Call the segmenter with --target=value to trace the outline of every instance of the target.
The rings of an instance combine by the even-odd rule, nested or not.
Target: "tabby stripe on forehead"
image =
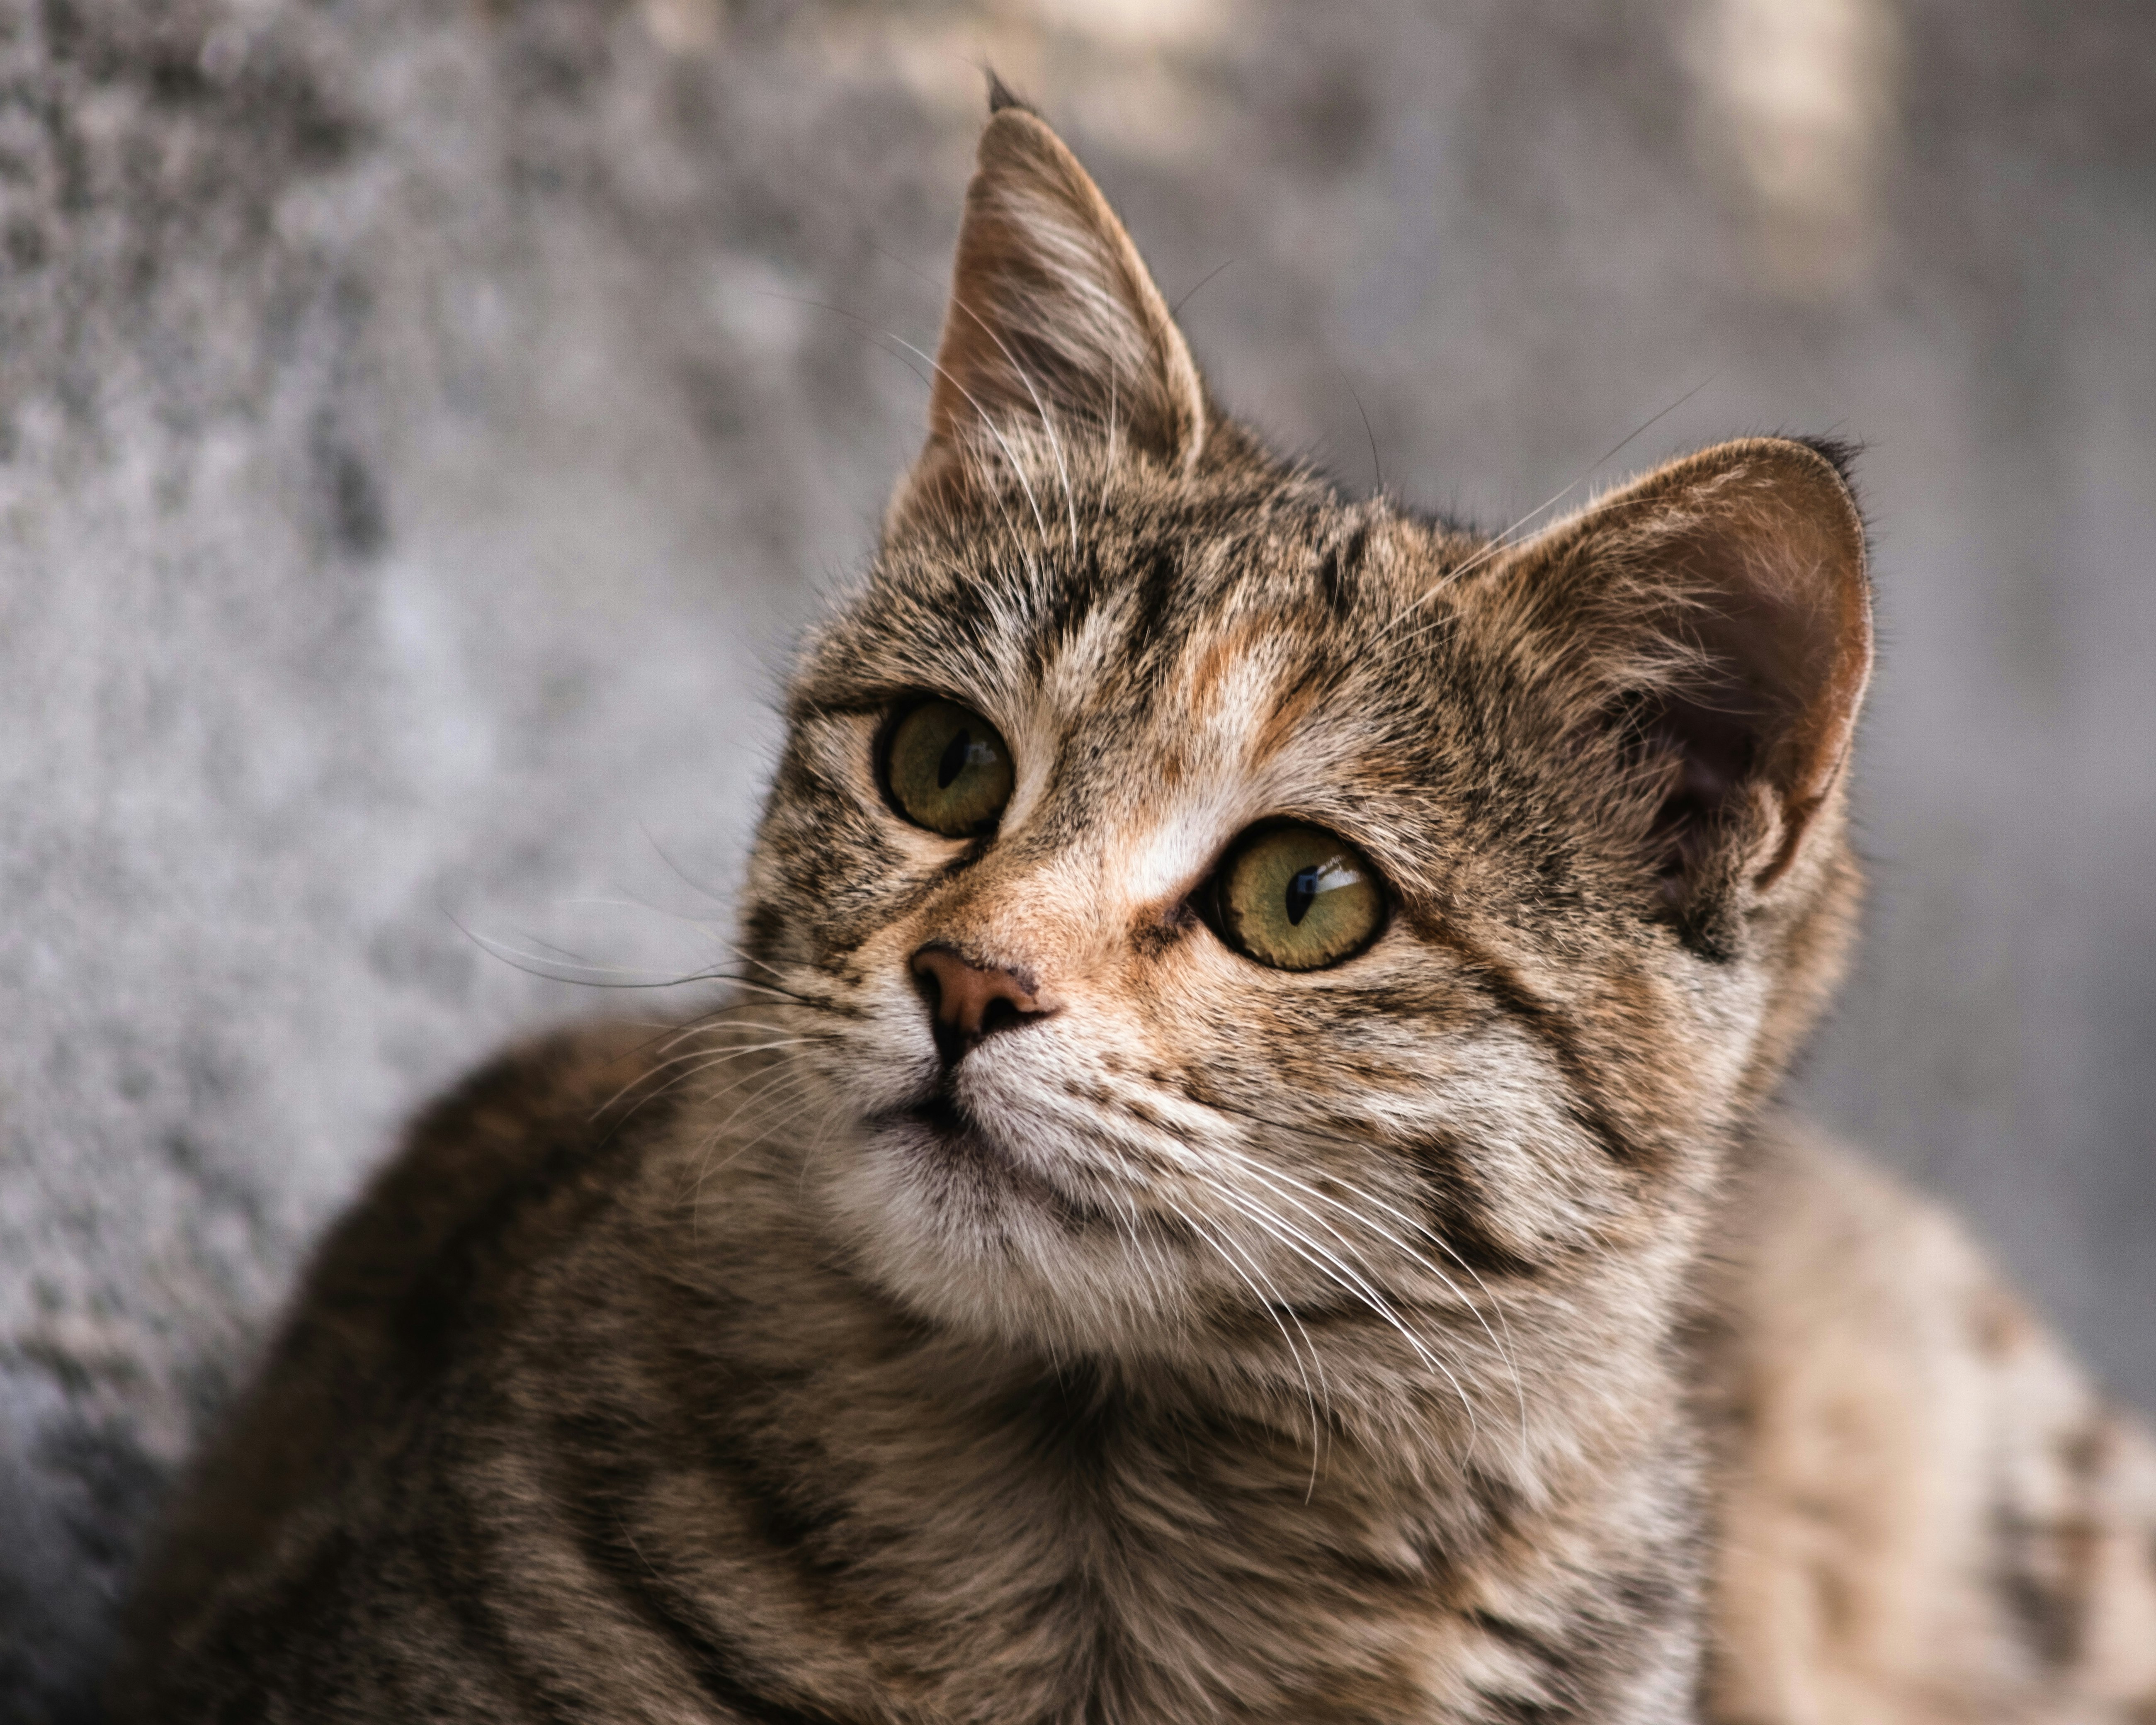
[[[1367,525],[1358,525],[1348,539],[1343,550],[1338,544],[1328,548],[1318,565],[1317,578],[1322,598],[1336,621],[1346,619],[1352,608],[1353,593],[1349,580],[1359,571],[1369,534]]]
[[[1563,1010],[1540,999],[1507,962],[1482,949],[1441,922],[1432,919],[1420,925],[1430,936],[1449,947],[1465,962],[1466,978],[1548,1048],[1574,1092],[1565,1112],[1614,1160],[1631,1166],[1650,1161],[1650,1153],[1625,1133],[1601,1106],[1591,1065],[1580,1049],[1577,1029]]]
[[[1137,555],[1144,559],[1144,572],[1138,587],[1137,614],[1132,625],[1132,639],[1149,648],[1164,662],[1172,658],[1167,622],[1175,605],[1181,583],[1182,572],[1174,547],[1163,542],[1140,549]]]
[[[1094,611],[1104,584],[1099,547],[1094,544],[1086,552],[1083,578],[1062,585],[1056,590],[1025,647],[1028,672],[1036,682],[1045,676],[1054,655],[1075,643]]]

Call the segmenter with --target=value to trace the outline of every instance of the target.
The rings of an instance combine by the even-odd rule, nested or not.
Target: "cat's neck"
[[[986,1658],[1008,1690],[994,1717],[1034,1717],[1029,1694],[1078,1683],[1152,1686],[1132,1717],[1203,1717],[1212,1702],[1179,1682],[1249,1694],[1278,1688],[1282,1718],[1366,1716],[1292,1698],[1340,1685],[1339,1645],[1415,1697],[1401,1708],[1435,1718],[1476,1717],[1463,1674],[1518,1666],[1523,1697],[1540,1683],[1514,1643],[1554,1637],[1566,1661],[1600,1660],[1570,1625],[1589,1625],[1643,1672],[1685,1668],[1693,1631],[1693,1472],[1676,1386],[1634,1361],[1620,1409],[1605,1384],[1581,1383],[1577,1410],[1563,1415],[1561,1386],[1537,1382],[1517,1407],[1486,1409],[1473,1424],[1417,1414],[1414,1393],[1384,1408],[1375,1385],[1338,1384],[1313,1395],[1229,1373],[1026,1347],[936,1324],[878,1290],[803,1213],[798,1160],[782,1150],[747,1153],[699,1202],[700,1222],[671,1227],[672,1279],[701,1284],[707,1297],[672,1308],[685,1347],[723,1363],[690,1419],[754,1450],[753,1476],[814,1526],[848,1530],[842,1571],[867,1596],[942,1602],[902,1633],[961,1692],[967,1663]],[[1614,1622],[1602,1597],[1574,1599],[1586,1579],[1614,1574],[1637,1584]],[[1016,1599],[1040,1615],[989,1633],[973,1620]],[[1666,1717],[1612,1704],[1606,1718]]]

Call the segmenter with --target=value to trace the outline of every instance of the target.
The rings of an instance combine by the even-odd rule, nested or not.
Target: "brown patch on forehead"
[[[1256,652],[1266,638],[1262,625],[1244,622],[1225,630],[1208,642],[1184,680],[1189,705],[1194,713],[1211,707],[1235,667]]]
[[[1281,613],[1239,620],[1200,647],[1186,680],[1188,713],[1194,717],[1216,707],[1238,669],[1253,661],[1277,657],[1280,643],[1303,639],[1309,633],[1308,621]],[[1301,674],[1301,655],[1294,655],[1286,665],[1267,667],[1276,687],[1271,708],[1250,733],[1250,757],[1261,760],[1283,749],[1315,706],[1316,689],[1312,680]]]
[[[1295,675],[1284,689],[1278,691],[1272,710],[1259,726],[1253,738],[1253,756],[1259,760],[1266,759],[1286,750],[1299,734],[1317,704],[1317,692],[1316,680],[1306,675]]]

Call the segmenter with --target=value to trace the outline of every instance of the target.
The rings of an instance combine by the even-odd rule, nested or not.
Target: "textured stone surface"
[[[1960,1202],[2117,1387],[2155,1402],[2156,796],[2151,796],[2156,526],[2156,25],[2133,0],[1653,3],[998,0],[970,9],[646,0],[641,5],[0,0],[0,1718],[83,1719],[110,1602],[167,1471],[229,1383],[307,1243],[418,1099],[515,1028],[626,1000],[527,976],[586,960],[617,982],[691,971],[724,954],[725,894],[773,734],[766,711],[790,631],[860,557],[923,404],[901,341],[930,346],[987,56],[1064,126],[1126,210],[1228,400],[1342,475],[1503,526],[1657,413],[1606,472],[1727,432],[1768,427],[1861,436],[1880,541],[1887,652],[1863,762],[1863,829],[1878,882],[1874,939],[1802,1087],[1815,1109]]]

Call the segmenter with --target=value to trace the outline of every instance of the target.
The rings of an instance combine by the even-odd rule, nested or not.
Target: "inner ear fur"
[[[997,86],[968,187],[930,399],[928,438],[921,458],[892,501],[894,520],[957,479],[1024,452],[1052,460],[1081,440],[1112,437],[1127,449],[1179,472],[1194,465],[1204,444],[1208,415],[1203,385],[1187,344],[1126,230],[1075,157],[1043,121]]]
[[[1768,893],[1789,871],[1842,783],[1874,649],[1862,517],[1837,459],[1796,440],[1753,439],[1727,443],[1670,464],[1603,498],[1507,557],[1491,584],[1507,603],[1525,607],[1529,630],[1550,645],[1573,725],[1599,729],[1616,776],[1615,798],[1668,906],[1696,924],[1739,891]]]

